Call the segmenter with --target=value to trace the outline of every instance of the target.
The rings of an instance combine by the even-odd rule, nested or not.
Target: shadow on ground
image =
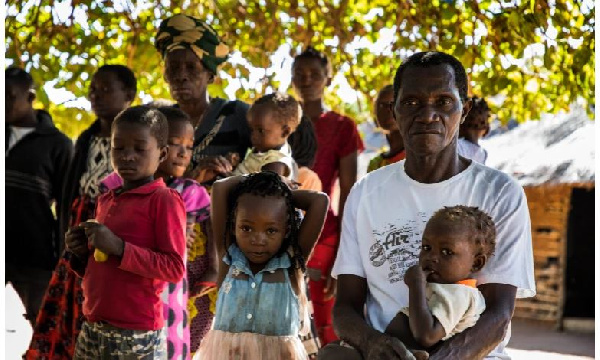
[[[515,319],[512,323],[512,335],[508,347],[513,349],[548,352],[569,355],[594,357],[595,351],[595,333],[589,333],[565,332],[555,331],[551,325],[525,320]]]

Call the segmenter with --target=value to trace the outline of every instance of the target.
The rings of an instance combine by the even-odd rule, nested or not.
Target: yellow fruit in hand
[[[95,249],[94,254],[94,259],[98,262],[104,262],[108,260],[108,254],[105,253],[98,249]]]

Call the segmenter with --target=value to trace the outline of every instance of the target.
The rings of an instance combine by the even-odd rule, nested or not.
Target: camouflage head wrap
[[[205,68],[216,74],[220,65],[226,61],[229,53],[229,49],[227,45],[220,40],[215,30],[201,20],[181,14],[178,14],[162,21],[158,30],[155,42],[155,47],[161,54],[163,58],[170,52],[179,49],[191,49],[202,62]]]

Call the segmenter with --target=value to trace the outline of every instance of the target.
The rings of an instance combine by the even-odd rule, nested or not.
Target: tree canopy
[[[562,0],[485,0],[473,1],[451,0],[257,0],[162,0],[158,1],[104,0],[8,0],[6,26],[6,58],[15,65],[26,67],[38,84],[49,83],[55,88],[68,90],[74,99],[86,96],[91,76],[99,66],[106,64],[124,64],[132,68],[138,78],[138,88],[145,97],[171,99],[162,74],[162,61],[154,46],[154,37],[161,19],[180,12],[206,19],[226,40],[235,53],[208,91],[214,96],[226,96],[224,89],[229,83],[239,87],[234,97],[250,102],[258,96],[285,85],[291,64],[280,61],[295,55],[309,44],[326,53],[332,62],[337,81],[327,92],[326,100],[330,106],[360,121],[371,118],[373,99],[380,88],[392,82],[395,70],[404,58],[416,51],[433,50],[445,51],[459,58],[468,70],[472,94],[494,99],[491,104],[500,121],[537,119],[543,113],[567,110],[576,100],[591,113],[594,104],[595,38],[594,1]],[[52,112],[58,127],[71,136],[77,136],[93,119],[93,115],[70,103],[52,104],[44,88],[38,87],[38,105]],[[336,94],[348,88],[357,92],[357,101],[343,104]]]

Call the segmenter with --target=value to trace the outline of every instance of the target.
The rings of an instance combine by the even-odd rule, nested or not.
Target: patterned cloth
[[[220,40],[214,29],[202,21],[198,19],[182,14],[177,14],[161,22],[155,41],[155,46],[164,58],[168,52],[180,49],[190,49],[202,62],[205,68],[216,74],[220,65],[226,61],[229,53],[229,49],[227,45]]]
[[[54,271],[37,318],[29,348],[25,355],[25,359],[60,359],[69,360],[73,357],[75,344],[84,320],[82,309],[83,300],[82,279],[70,270],[69,264],[72,254],[66,250],[62,255]],[[90,145],[87,168],[80,181],[80,191],[82,195],[74,200],[71,206],[69,226],[71,227],[94,217],[95,205],[95,199],[99,192],[99,185],[102,178],[112,171],[110,160],[110,139],[100,137],[93,137]]]
[[[212,323],[215,311],[216,299],[216,284],[208,284],[200,282],[209,267],[210,260],[207,242],[207,226],[209,219],[210,198],[205,189],[193,180],[181,178],[168,180],[167,185],[180,193],[184,201],[188,218],[188,226],[193,228],[196,236],[192,246],[187,255],[187,277],[181,283],[182,299],[186,299],[179,309],[181,322],[177,329],[169,328],[169,336],[173,336],[174,329],[178,335],[181,328],[186,334],[186,345],[189,350],[185,354],[183,347],[180,353],[175,351],[171,357],[171,350],[169,346],[169,359],[188,359],[198,350],[201,341],[208,332]],[[203,296],[198,296],[200,286],[213,287],[213,291]],[[176,291],[168,295],[171,297],[170,304],[174,304],[175,299],[180,299]]]
[[[404,159],[406,155],[405,150],[403,150],[396,155],[389,157],[384,157],[384,153],[379,154],[372,159],[370,161],[368,165],[367,172],[368,173],[372,171],[376,170],[380,168],[397,162]]]
[[[99,359],[106,360],[156,360],[166,359],[166,348],[164,338],[164,330],[144,331],[123,329],[99,322],[93,323],[85,322],[79,335],[76,346],[73,360],[95,360]]]
[[[94,198],[100,194],[99,186],[101,178],[102,179],[112,172],[112,165],[110,159],[110,138],[106,137],[93,137],[91,143],[88,155],[88,163],[86,172],[82,176],[79,181],[80,187],[80,194],[85,194],[93,198]]]

